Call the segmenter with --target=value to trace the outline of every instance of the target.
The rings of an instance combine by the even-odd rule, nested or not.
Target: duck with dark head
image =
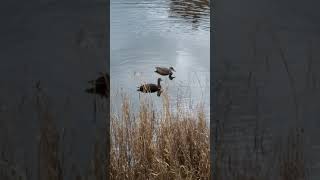
[[[139,91],[145,93],[152,93],[157,92],[157,96],[160,96],[162,91],[161,90],[161,86],[160,82],[163,80],[160,78],[158,78],[157,84],[147,83],[149,84],[144,84],[139,87],[138,87],[137,91]]]
[[[175,70],[173,67],[165,68],[167,67],[156,67],[156,68],[155,72],[163,76],[165,76],[169,75],[169,79],[171,80],[175,78],[176,77],[171,76],[174,74],[172,73],[176,71]]]

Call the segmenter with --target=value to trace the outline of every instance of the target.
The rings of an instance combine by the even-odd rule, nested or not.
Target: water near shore
[[[205,104],[207,115],[209,114],[209,107],[210,85],[209,87],[210,73],[210,17],[209,2],[205,0],[192,1],[172,0],[163,1],[161,0],[153,0],[149,1],[141,0],[120,0],[122,1],[111,0],[110,16],[111,22],[110,46],[111,66],[111,99],[113,106],[118,106],[121,99],[118,93],[120,90],[130,95],[133,103],[139,104],[139,95],[136,90],[138,85],[144,82],[156,83],[157,78],[162,77],[154,72],[156,66],[163,66],[167,67],[172,66],[176,69],[175,79],[170,81],[168,77],[163,77],[162,85],[171,99],[171,104],[176,104],[178,97],[179,105],[192,110],[197,104],[201,102]],[[160,105],[162,100],[155,95],[150,96],[154,99],[154,103]]]

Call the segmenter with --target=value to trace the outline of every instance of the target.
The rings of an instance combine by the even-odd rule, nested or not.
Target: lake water
[[[121,99],[118,92],[124,92],[129,95],[133,104],[139,103],[139,96],[149,96],[154,100],[155,104],[161,104],[161,99],[154,94],[150,95],[137,93],[137,86],[144,82],[152,83],[156,83],[158,76],[162,78],[161,85],[170,97],[171,103],[176,103],[177,99],[183,107],[190,109],[194,108],[198,103],[204,103],[207,114],[209,114],[210,99],[210,87],[209,83],[210,77],[210,16],[209,1],[205,0],[111,0],[110,13],[110,38],[111,92],[111,99],[113,106],[118,106]],[[168,77],[162,77],[155,72],[155,66],[174,67],[176,71],[174,75],[176,78],[170,81]]]

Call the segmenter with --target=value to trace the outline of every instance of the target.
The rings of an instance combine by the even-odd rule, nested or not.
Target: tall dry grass
[[[168,180],[173,179],[209,179],[210,175],[209,146],[209,128],[206,122],[204,111],[201,107],[195,112],[187,112],[178,107],[176,113],[169,109],[168,97],[166,94],[162,94],[163,102],[163,107],[158,111],[153,108],[152,103],[148,101],[142,100],[138,112],[134,113],[128,97],[124,95],[120,113],[115,113],[111,112],[111,149],[110,153],[111,161],[110,173],[111,179],[164,179]]]
[[[179,107],[175,109],[170,108],[167,94],[162,94],[163,107],[159,110],[155,109],[152,102],[142,100],[138,112],[134,112],[129,98],[124,95],[120,113],[112,113],[111,118],[111,130],[110,135],[111,145],[110,154],[104,147],[106,143],[103,139],[97,139],[93,146],[93,154],[91,162],[88,162],[88,173],[79,173],[79,165],[73,164],[71,170],[67,166],[69,160],[66,156],[66,144],[64,140],[65,132],[59,131],[50,110],[49,104],[46,96],[40,94],[36,95],[36,103],[40,124],[37,161],[38,169],[32,176],[30,167],[22,167],[20,163],[15,161],[13,147],[8,140],[2,139],[0,153],[0,179],[17,179],[21,180],[34,179],[41,179],[61,180],[65,179],[78,180],[131,179],[209,179],[210,175],[209,140],[209,128],[206,122],[204,110],[201,106],[195,111],[191,112]],[[218,168],[220,176],[215,179],[249,180],[308,180],[309,176],[308,162],[305,158],[304,141],[304,129],[294,129],[274,147],[270,148],[275,154],[271,156],[270,163],[266,161],[269,157],[258,157],[259,153],[248,149],[248,157],[238,156],[227,151],[227,142],[221,141],[218,155],[216,164],[222,164],[228,158],[230,163],[225,167]],[[110,156],[110,174],[106,174],[105,169],[109,159]]]

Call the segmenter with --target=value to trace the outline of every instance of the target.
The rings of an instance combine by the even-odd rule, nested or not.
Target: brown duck
[[[176,77],[171,76],[173,75],[173,70],[175,73],[175,69],[172,67],[167,68],[165,67],[156,67],[155,66],[156,70],[155,72],[161,75],[165,76],[169,75],[169,79],[171,80],[175,78]]]
[[[87,93],[101,95],[99,96],[107,98],[109,97],[110,83],[110,78],[109,74],[105,73],[100,73],[100,75],[97,79],[89,81],[88,81],[93,87],[86,89],[86,91]]]
[[[150,83],[148,84],[144,84],[139,87],[138,87],[137,91],[139,91],[145,93],[152,93],[157,92],[157,96],[160,96],[162,91],[161,90],[160,80],[161,81],[163,80],[160,78],[158,78],[158,84],[154,84]]]

